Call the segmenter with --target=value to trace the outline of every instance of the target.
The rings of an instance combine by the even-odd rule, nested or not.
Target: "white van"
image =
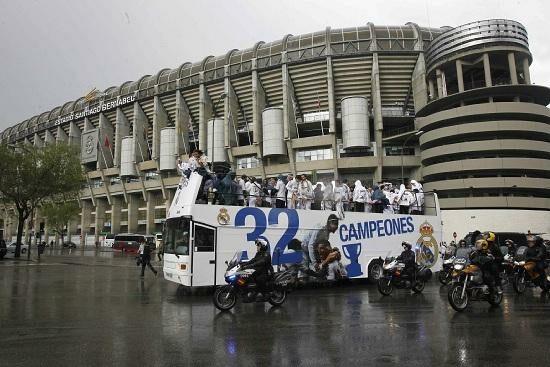
[[[103,246],[106,247],[112,248],[114,243],[115,237],[115,235],[110,233],[106,235],[104,240],[103,242]]]

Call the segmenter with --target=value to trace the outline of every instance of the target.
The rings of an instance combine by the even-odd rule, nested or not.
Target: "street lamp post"
[[[421,130],[418,131],[415,132],[415,133],[408,136],[406,138],[403,143],[401,153],[401,172],[402,184],[405,184],[404,175],[404,156],[403,158],[404,153],[404,149],[406,145],[406,144],[410,139],[411,137],[415,136],[419,136],[423,134],[425,132]]]

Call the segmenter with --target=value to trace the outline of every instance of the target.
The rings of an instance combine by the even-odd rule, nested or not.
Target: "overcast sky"
[[[335,28],[365,25],[369,21],[379,25],[402,25],[410,21],[429,27],[455,26],[475,20],[502,18],[517,20],[527,28],[534,61],[531,67],[531,78],[534,83],[550,86],[550,34],[549,3],[544,1],[444,0],[376,1],[369,0],[347,1],[321,1],[280,0],[274,1],[148,0],[0,0],[0,130],[84,95],[93,87],[103,90],[128,80],[136,80],[145,74],[154,74],[164,67],[175,68],[187,61],[193,62],[202,60],[206,55],[221,55],[234,48],[241,49],[250,47],[260,40],[268,42],[282,38],[287,32],[296,35],[325,29],[326,25]]]

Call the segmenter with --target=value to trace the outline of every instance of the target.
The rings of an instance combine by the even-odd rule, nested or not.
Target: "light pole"
[[[404,157],[403,159],[405,144],[409,141],[411,137],[415,136],[419,136],[423,134],[425,132],[421,130],[419,130],[412,134],[406,137],[403,143],[401,153],[401,172],[402,184],[405,184],[404,175]]]

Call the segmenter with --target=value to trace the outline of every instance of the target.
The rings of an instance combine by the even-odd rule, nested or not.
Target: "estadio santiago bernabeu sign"
[[[54,126],[60,125],[64,123],[83,118],[113,109],[118,107],[124,105],[134,102],[136,98],[134,94],[130,95],[124,96],[123,97],[119,96],[115,99],[105,102],[93,107],[87,107],[83,110],[76,112],[72,112],[69,114],[63,116],[59,116],[56,120]]]

